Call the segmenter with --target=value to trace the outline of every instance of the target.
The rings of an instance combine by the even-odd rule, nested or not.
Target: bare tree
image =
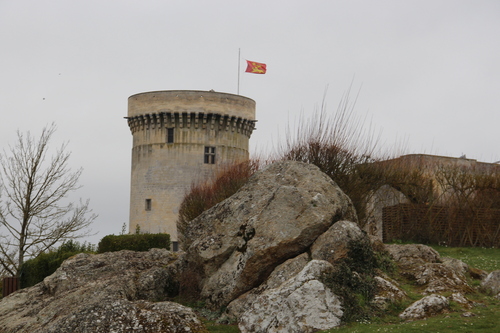
[[[10,274],[17,275],[20,268],[26,258],[34,257],[58,243],[66,240],[84,237],[89,235],[89,226],[97,217],[89,207],[89,200],[81,201],[77,205],[68,201],[68,195],[81,187],[78,182],[83,169],[73,171],[69,168],[68,163],[71,153],[67,151],[67,143],[63,143],[49,159],[48,155],[49,143],[56,128],[53,124],[44,128],[39,138],[34,138],[30,133],[24,134],[18,131],[16,144],[0,153],[0,263],[4,270]]]

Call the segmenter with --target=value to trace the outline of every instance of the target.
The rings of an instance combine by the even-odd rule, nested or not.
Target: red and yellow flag
[[[245,60],[247,61],[247,67],[245,72],[247,72],[257,74],[265,74],[266,72],[266,64],[252,61]]]

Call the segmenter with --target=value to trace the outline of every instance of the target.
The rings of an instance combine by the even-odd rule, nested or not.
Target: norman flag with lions
[[[245,72],[257,74],[265,74],[267,69],[266,68],[266,64],[247,60],[247,67]]]

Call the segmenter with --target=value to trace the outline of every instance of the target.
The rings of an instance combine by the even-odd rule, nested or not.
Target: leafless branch
[[[53,124],[43,129],[39,138],[32,137],[30,133],[24,134],[18,131],[16,144],[0,154],[0,231],[5,234],[0,235],[0,265],[11,274],[16,274],[26,257],[32,257],[50,248],[61,241],[83,237],[89,234],[88,228],[97,216],[92,211],[89,207],[89,201],[81,201],[77,204],[66,202],[70,193],[80,189],[78,182],[83,169],[73,171],[69,168],[68,163],[71,153],[67,151],[67,143],[62,144],[51,157],[48,156],[50,140],[57,127]]]

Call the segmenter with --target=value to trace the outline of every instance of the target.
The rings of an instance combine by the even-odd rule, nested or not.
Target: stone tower
[[[133,138],[131,180],[131,194],[129,231],[134,232],[138,225],[141,231],[154,233],[165,232],[170,234],[175,249],[177,245],[177,233],[176,224],[180,203],[193,182],[202,180],[211,174],[220,165],[249,159],[249,140],[255,125],[255,101],[243,96],[211,91],[180,91],[166,91],[146,92],[130,96],[128,100],[128,122]]]

